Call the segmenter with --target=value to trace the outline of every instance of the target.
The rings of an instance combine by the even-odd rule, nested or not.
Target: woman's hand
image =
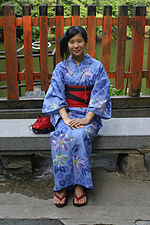
[[[64,107],[60,109],[59,108],[59,113],[63,120],[65,124],[72,128],[72,129],[81,128],[84,126],[79,122],[74,120],[75,119],[70,119],[70,117],[69,117],[67,112],[66,111],[65,107]]]
[[[68,117],[64,118],[63,119],[64,123],[73,129],[80,128],[84,127],[83,126],[80,121],[77,120],[79,119],[71,119]]]
[[[89,111],[86,115],[85,118],[81,119],[78,118],[74,119],[70,119],[70,117],[69,117],[67,112],[66,111],[65,107],[64,107],[60,109],[59,108],[59,113],[63,120],[65,124],[72,128],[73,129],[79,128],[83,128],[85,124],[86,125],[89,124],[92,119],[93,118],[95,114],[94,113]]]
[[[81,128],[85,126],[83,125],[86,125],[90,123],[95,114],[92,112],[88,112],[84,118],[82,119],[76,118],[78,119],[73,119],[72,122],[74,122],[76,127],[77,128]]]
[[[90,120],[85,117],[86,118],[81,119],[77,118],[78,119],[73,119],[74,122],[79,125],[86,125],[90,123]]]

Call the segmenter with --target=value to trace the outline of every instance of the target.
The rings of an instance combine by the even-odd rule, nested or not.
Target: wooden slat
[[[96,26],[102,26],[103,24],[103,18],[96,18]],[[112,26],[118,26],[118,18],[112,18]]]
[[[71,19],[71,17],[68,17],[64,18],[64,25],[67,26],[71,26],[72,17]],[[48,20],[48,25],[51,26],[55,26],[56,22],[55,18],[51,17],[49,17]],[[33,17],[32,18],[32,26],[39,26],[39,18]],[[87,18],[83,17],[85,18],[80,17],[80,22],[82,26],[86,26],[87,24]],[[103,20],[103,18],[98,18],[97,16],[96,21],[96,25],[98,26],[102,26]],[[16,26],[22,26],[22,18],[16,18]],[[112,25],[114,26],[118,26],[118,18],[112,18]],[[133,18],[128,18],[128,20],[127,25],[132,26],[133,24]],[[146,18],[146,25],[149,26],[150,26],[150,19],[148,18]],[[2,17],[0,17],[0,26],[2,26]]]
[[[112,18],[112,26],[118,26],[118,18]]]
[[[96,50],[96,6],[94,5],[89,5],[88,8],[88,25],[87,30],[88,36],[87,51],[90,56],[94,58],[95,58]]]
[[[70,18],[64,18],[64,26],[71,26],[72,22],[72,17],[68,17]]]
[[[15,24],[14,7],[10,5],[6,5],[5,7],[4,5],[4,15],[3,20],[4,38],[5,54],[6,58],[5,60],[6,64],[7,80],[7,89],[8,99],[18,99],[18,92],[17,73],[17,64],[16,45],[16,29]]]
[[[17,18],[15,19],[16,25],[17,26],[23,26],[23,20],[22,19],[24,18]]]
[[[17,79],[21,81],[24,81],[25,79],[25,73],[21,72],[20,71],[17,75]]]
[[[48,66],[48,23],[47,16],[40,16],[39,20],[40,24],[40,63],[41,79],[41,90],[43,91],[47,91],[49,85],[48,80],[48,75],[49,71]]]
[[[3,17],[0,17],[0,26],[3,26]]]
[[[102,26],[103,24],[103,18],[96,18],[96,26]]]
[[[87,51],[90,56],[94,58],[95,58],[96,50],[96,16],[88,16],[88,26],[87,30],[88,36]]]
[[[33,17],[32,18],[32,25],[34,26],[38,26],[39,22],[39,18]],[[49,23],[48,21],[49,26],[55,26],[56,20],[55,22],[55,18],[49,17],[51,18],[48,18]],[[70,17],[66,17],[65,19],[64,17],[65,25],[66,26],[71,26],[71,19]],[[81,18],[80,16],[80,23],[84,26],[88,25],[87,24],[87,18]],[[103,18],[97,17],[96,20],[97,21],[96,24],[98,26],[102,26],[102,24]],[[16,18],[16,26],[22,26],[22,18]],[[112,25],[114,26],[118,26],[118,18],[112,18]],[[128,18],[128,20],[127,24],[130,26],[132,26],[133,22],[133,18]],[[150,18],[146,18],[146,25],[149,26],[150,26]],[[0,17],[0,26],[2,26],[2,17]]]
[[[80,22],[81,24],[79,25],[83,26],[87,26],[87,18],[80,18]]]
[[[0,72],[0,81],[6,81],[7,79],[7,73],[5,72]]]
[[[32,49],[32,33],[31,20],[31,16],[23,16],[23,27],[24,43],[24,56],[25,72],[25,77],[26,87],[26,91],[32,91],[33,89],[33,66]]]
[[[71,9],[72,21],[71,25],[73,26],[76,25],[80,25],[80,6],[76,4],[75,4],[71,6]]]
[[[56,27],[55,31],[56,43],[56,64],[60,62],[62,60],[60,52],[60,39],[62,38],[64,31],[64,7],[61,5],[56,5]]]
[[[110,72],[107,74],[110,80],[111,79],[116,79],[117,73],[116,75],[116,71],[111,71],[113,72]],[[131,74],[131,72],[124,72],[124,78],[130,78]]]
[[[125,62],[126,44],[127,27],[128,13],[128,7],[126,6],[120,6],[119,9],[118,30],[117,46],[116,63],[116,76],[117,74],[115,81],[115,87],[118,89],[124,89],[124,76]]]
[[[148,52],[147,65],[148,75],[146,81],[146,87],[149,88],[150,88],[150,29],[149,31],[149,43]]]
[[[25,80],[25,73],[20,72],[18,73],[17,74],[17,79],[21,81]],[[7,73],[3,72],[0,72],[0,81],[6,81],[7,79]],[[33,80],[40,80],[40,72],[33,72]],[[116,71],[113,71],[109,73],[109,78],[111,79],[115,79],[116,77]],[[131,76],[131,72],[124,72],[124,78],[130,78]],[[143,71],[142,74],[142,78],[146,78],[148,75],[149,71]],[[51,79],[51,75],[49,72],[48,77],[49,81]]]
[[[107,73],[111,72],[110,71],[110,65],[111,49],[111,43],[112,27],[112,15],[104,15],[103,20],[103,30],[102,47],[102,62],[104,66]],[[110,12],[111,10],[110,6],[105,6],[110,8]],[[106,12],[109,12],[109,10],[106,10]]]
[[[59,43],[61,38],[62,38],[64,31],[64,16],[56,16],[56,64],[60,62],[62,60],[61,57],[60,52],[60,48]]]
[[[39,18],[32,18],[32,26],[39,26]]]
[[[52,26],[51,27],[55,26],[56,20],[55,22],[55,18],[48,18],[48,26]]]
[[[72,26],[76,25],[80,25],[80,16],[72,16]]]
[[[149,25],[150,27],[150,18],[146,18],[146,25]]]
[[[71,26],[71,22],[72,18],[68,17],[64,18],[64,25],[67,26]],[[48,17],[48,25],[51,26],[55,26],[56,20],[55,22],[55,18],[50,17],[49,19]],[[33,17],[32,18],[32,25],[34,26],[38,26],[39,22],[39,18]],[[96,20],[96,25],[98,26],[102,26],[102,24],[103,18],[97,17]],[[87,18],[81,18],[80,16],[80,23],[84,26],[88,25],[87,24]],[[16,18],[16,26],[22,26],[22,18]],[[114,26],[118,26],[118,18],[112,18],[112,25]],[[132,26],[133,22],[133,18],[128,18],[128,20],[127,25]],[[146,18],[146,25],[149,26],[150,26],[150,18]],[[2,26],[2,17],[0,17],[0,26]]]
[[[40,72],[33,72],[33,80],[36,81],[40,81]],[[25,80],[25,73],[20,73],[22,72],[18,73],[18,80],[22,81]],[[48,80],[51,80],[51,75],[49,72],[48,76]],[[4,73],[4,75],[5,75],[5,74]]]
[[[139,96],[142,82],[142,77],[143,63],[144,47],[145,31],[145,27],[146,17],[144,16],[135,16],[134,19],[134,25],[132,29],[132,38],[131,53],[130,66],[132,74],[129,85],[129,95],[132,96]]]

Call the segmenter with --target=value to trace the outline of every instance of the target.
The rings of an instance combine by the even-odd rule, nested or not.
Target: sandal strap
[[[66,197],[66,193],[65,193],[61,196],[59,196],[55,191],[54,196],[61,201]]]
[[[82,198],[86,196],[86,193],[84,193],[78,197],[75,192],[74,194],[73,192],[73,194],[77,201],[81,200]]]

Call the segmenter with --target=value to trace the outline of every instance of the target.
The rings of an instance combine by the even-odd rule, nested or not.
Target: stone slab
[[[138,221],[134,224],[137,225],[150,225],[150,220],[146,221]]]
[[[102,149],[144,149],[150,149],[150,117],[145,118],[112,118],[109,120],[103,120],[103,128],[99,131],[99,135],[96,139],[93,144],[93,149],[97,150]],[[49,134],[39,134],[37,135],[32,132],[31,126],[35,121],[35,119],[0,119],[0,151],[10,151],[14,150],[19,151],[45,151],[50,149],[50,143]]]
[[[52,220],[54,219],[0,219],[0,225],[14,225],[12,224],[17,225],[62,225],[65,224],[60,221],[56,219]]]

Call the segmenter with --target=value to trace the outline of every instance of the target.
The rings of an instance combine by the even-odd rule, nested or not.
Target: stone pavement
[[[23,194],[6,192],[7,193],[0,193],[0,219],[22,219],[20,218],[29,219],[36,219],[40,218],[58,219],[56,220],[50,220],[54,222],[48,224],[54,224],[58,225],[62,223],[66,225],[150,225],[150,175],[148,171],[148,175],[140,178],[132,178],[126,177],[120,173],[115,171],[111,172],[101,167],[96,167],[92,169],[94,185],[95,186],[94,190],[88,192],[88,205],[84,207],[78,208],[73,206],[72,202],[73,198],[71,195],[68,201],[68,205],[63,208],[56,208],[53,202],[52,198],[48,199],[41,199],[33,197],[29,197]],[[22,225],[21,223],[18,225]]]

